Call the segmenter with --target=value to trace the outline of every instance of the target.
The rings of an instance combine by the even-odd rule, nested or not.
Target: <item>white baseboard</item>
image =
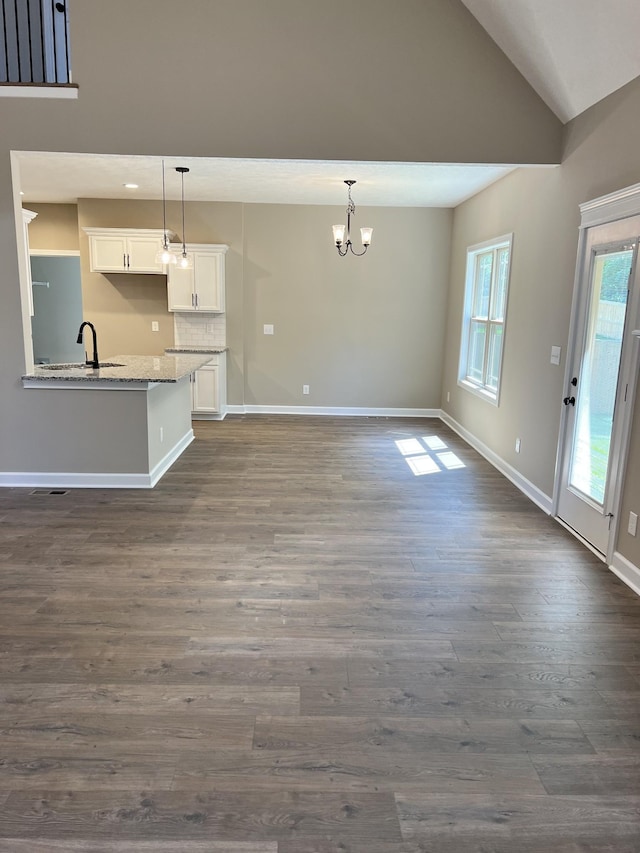
[[[0,472],[0,487],[57,489],[61,488],[140,489],[151,489],[194,439],[194,431],[190,429],[149,473],[93,473],[17,472]]]
[[[75,488],[84,489],[95,488],[140,489],[152,487],[150,474],[134,474],[118,473],[114,474],[98,473],[10,472],[2,472],[0,476],[0,487],[59,489]]]
[[[611,571],[615,574],[638,595],[640,595],[640,569],[616,550],[613,556],[611,565],[609,567]]]
[[[224,420],[227,413],[227,410],[223,413],[193,413],[192,411],[191,417],[192,421],[219,421]]]
[[[294,406],[285,406],[227,405],[227,414],[264,414],[297,415],[341,416],[360,417],[396,417],[419,418],[440,418],[440,409],[404,408],[376,408],[342,407]]]
[[[552,510],[552,498],[543,492],[493,451],[445,412],[441,410],[440,415],[442,421],[461,437],[466,442],[486,459],[534,503],[547,514],[550,515]]]
[[[151,471],[149,475],[150,485],[146,488],[152,488],[193,441],[195,437],[193,429],[189,428],[183,436],[163,458]]]

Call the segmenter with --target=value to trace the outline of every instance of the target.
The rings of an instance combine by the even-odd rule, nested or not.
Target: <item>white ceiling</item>
[[[640,0],[461,0],[474,16],[552,110],[565,123],[605,97],[640,75]]]
[[[640,74],[640,0],[463,0],[464,4],[559,118],[566,122]],[[167,198],[179,199],[180,185],[174,166],[185,165],[191,170],[185,179],[185,194],[189,201],[236,201],[250,203],[342,204],[346,201],[345,178],[358,180],[352,196],[358,205],[454,207],[510,172],[515,166],[443,164],[240,160],[216,158],[167,158]],[[19,154],[24,202],[74,202],[79,198],[128,198],[157,199],[161,197],[161,158],[57,153],[23,152]],[[127,190],[123,185],[128,182],[140,184],[137,190]]]
[[[352,192],[356,204],[378,206],[453,207],[510,172],[513,166],[440,164],[297,161],[209,158],[166,158],[166,190],[168,199],[180,199],[180,180],[174,166],[187,166],[191,171],[185,175],[185,195],[188,201],[210,201],[336,205],[346,203],[345,178],[358,180]],[[47,202],[72,203],[79,198],[120,198],[161,199],[162,183],[161,158],[152,157],[35,152],[19,152],[23,203]],[[123,185],[129,182],[139,184],[138,190],[128,190]]]

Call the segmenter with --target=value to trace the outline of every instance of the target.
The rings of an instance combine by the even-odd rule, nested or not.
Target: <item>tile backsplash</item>
[[[190,313],[176,313],[174,315],[174,328],[175,346],[226,346],[226,319],[224,314]]]

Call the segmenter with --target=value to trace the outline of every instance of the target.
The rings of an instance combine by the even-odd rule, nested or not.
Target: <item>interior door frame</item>
[[[591,256],[585,251],[589,229],[601,225],[611,224],[620,220],[640,215],[640,184],[636,184],[579,205],[581,216],[569,331],[563,390],[570,395],[572,388],[571,381],[576,353],[581,344],[577,337],[579,326],[579,309],[587,284],[586,276],[590,268]],[[638,370],[640,366],[640,337],[632,330],[632,344],[622,356],[620,367],[620,379],[629,378],[622,424],[619,433],[620,438],[611,456],[611,465],[615,466],[617,474],[610,506],[613,516],[610,528],[606,553],[602,555],[576,531],[568,529],[598,556],[611,564],[620,525],[620,508],[624,483],[623,470],[627,462],[635,398],[638,382]],[[558,516],[564,458],[567,451],[568,414],[566,406],[562,406],[556,458],[556,464],[551,515],[564,525],[564,521]],[[634,317],[638,317],[639,287],[635,287],[629,298],[628,307],[631,331]],[[636,268],[633,279],[638,279],[640,271]]]

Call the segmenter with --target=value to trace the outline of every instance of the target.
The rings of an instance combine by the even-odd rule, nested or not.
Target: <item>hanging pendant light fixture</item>
[[[162,191],[163,213],[163,239],[162,246],[155,258],[156,262],[164,265],[177,264],[177,258],[174,252],[170,249],[166,225],[166,203],[165,180],[165,162],[163,158],[162,163]]]
[[[193,266],[193,260],[191,255],[187,253],[186,247],[185,226],[185,211],[184,188],[184,175],[190,171],[188,167],[176,167],[176,171],[181,174],[181,192],[182,214],[182,252],[178,258],[177,263],[179,268],[184,269],[191,269]]]
[[[351,194],[351,187],[357,182],[354,180],[345,180],[344,182],[348,188],[347,225],[333,225],[333,236],[339,255],[342,257],[346,256],[349,250],[356,256],[361,256],[365,254],[371,242],[373,229],[369,227],[363,227],[360,229],[363,248],[361,252],[354,251],[352,242],[350,238],[350,231],[351,217],[355,215],[355,206]]]

